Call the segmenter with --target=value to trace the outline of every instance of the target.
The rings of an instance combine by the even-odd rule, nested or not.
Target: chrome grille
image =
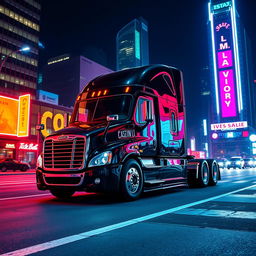
[[[46,170],[59,169],[79,169],[83,168],[84,164],[85,150],[85,137],[80,137],[68,135],[66,139],[58,139],[59,136],[51,137],[45,140],[44,145],[44,152],[43,156],[44,162],[44,167]]]

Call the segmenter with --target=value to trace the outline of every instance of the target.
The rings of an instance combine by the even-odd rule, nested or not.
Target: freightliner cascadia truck
[[[185,106],[182,73],[178,69],[162,65],[152,65],[148,66],[128,69],[97,77],[88,83],[82,92],[77,97],[72,115],[68,126],[45,138],[42,153],[38,160],[38,165],[36,173],[38,190],[48,190],[55,196],[59,198],[71,197],[76,191],[99,192],[107,192],[119,194],[126,200],[135,200],[144,192],[161,189],[191,186],[201,186],[216,185],[220,177],[219,167],[216,161],[212,159],[195,159],[187,154],[186,143],[186,131]]]

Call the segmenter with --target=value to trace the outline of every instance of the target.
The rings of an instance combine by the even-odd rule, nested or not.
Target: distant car
[[[244,168],[254,168],[256,166],[255,159],[253,158],[245,158],[244,161]]]
[[[217,161],[219,165],[220,168],[226,168],[227,166],[227,159],[223,158],[221,159],[217,159]]]
[[[238,156],[233,156],[235,157],[231,157],[227,162],[227,167],[228,169],[233,168],[240,168],[240,169],[244,168],[244,159],[242,157]]]
[[[15,160],[11,158],[5,158],[7,159],[0,160],[0,169],[2,172],[6,172],[8,170],[19,170],[24,172],[28,170],[31,167],[26,163],[25,163]]]

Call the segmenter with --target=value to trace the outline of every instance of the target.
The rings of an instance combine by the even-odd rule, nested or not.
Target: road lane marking
[[[239,181],[234,181],[231,183],[237,183],[237,184],[241,183],[245,183],[250,181],[248,180],[237,180]]]
[[[256,203],[256,198],[255,194],[253,195],[247,195],[241,194],[243,195],[237,194],[238,195],[229,194],[231,195],[227,195],[227,196],[222,198],[218,198],[212,201],[225,202],[243,203]]]
[[[10,182],[1,183],[0,186],[4,186],[19,185],[32,184],[36,184],[36,182],[32,181],[34,182],[25,182],[19,183],[21,182],[17,183],[8,183]]]
[[[194,206],[218,199],[242,191],[256,187],[256,185],[252,185],[247,187],[230,192],[220,195],[201,200],[191,203],[169,209],[151,214],[140,217],[126,221],[111,225],[92,230],[58,239],[43,243],[17,250],[2,254],[0,256],[18,256],[27,255],[35,253],[53,248],[67,244],[85,239],[108,232],[112,231],[132,225],[136,224],[158,217],[175,212],[181,210]]]
[[[185,209],[180,211],[175,212],[175,214],[188,215],[204,216],[211,217],[219,217],[232,218],[251,219],[256,219],[256,212],[237,211],[223,210],[215,210],[209,209],[211,210],[206,209],[190,208],[189,209]]]
[[[50,195],[50,193],[46,193],[48,194],[37,194],[25,196],[14,197],[6,198],[0,198],[0,201],[10,200],[19,199],[27,198],[36,197]]]

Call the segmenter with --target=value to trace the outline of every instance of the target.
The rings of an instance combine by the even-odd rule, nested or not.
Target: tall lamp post
[[[26,46],[27,47],[23,47],[17,50],[15,50],[11,52],[6,56],[4,58],[1,63],[0,68],[0,74],[2,70],[2,68],[9,57],[13,54],[19,52],[28,52],[30,51],[30,47]]]

